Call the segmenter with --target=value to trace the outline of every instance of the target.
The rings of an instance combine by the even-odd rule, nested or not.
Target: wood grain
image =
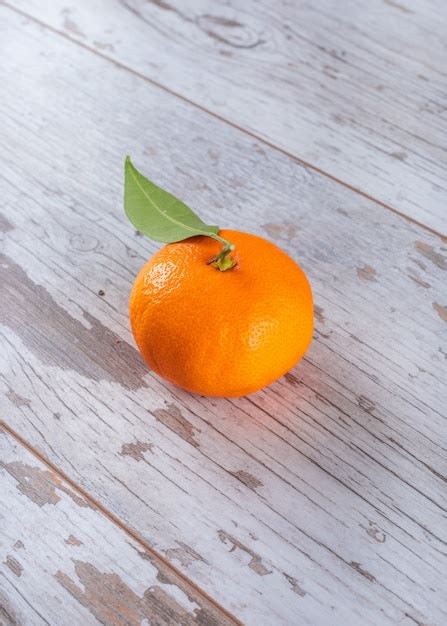
[[[126,66],[302,160],[329,175],[446,235],[447,231],[446,190],[447,168],[447,50],[445,39],[447,4],[439,0],[414,1],[344,0],[342,11],[337,1],[305,2],[251,0],[246,2],[201,0],[185,3],[180,0],[82,0],[70,3],[62,0],[42,4],[37,0],[17,0],[13,5],[47,23],[65,35]]]
[[[445,569],[445,360],[443,307],[447,304],[445,276],[447,250],[441,240],[372,202],[140,79],[7,9],[1,9],[0,34],[2,53],[9,63],[1,65],[0,138],[4,156],[1,175],[2,219],[0,387],[4,394],[0,411],[10,425],[236,616],[248,624],[443,624],[446,618]],[[127,224],[122,209],[122,157],[128,152],[149,176],[191,204],[207,220],[269,236],[301,263],[311,279],[316,300],[317,332],[308,355],[290,375],[256,395],[232,401],[200,398],[175,389],[147,371],[133,346],[127,320],[127,297],[134,275],[155,246],[137,235]]]
[[[0,509],[1,531],[0,554],[0,623],[5,625],[64,624],[112,624],[116,626],[138,626],[145,621],[153,625],[194,624],[219,625],[239,623],[219,610],[154,554],[127,535],[103,515],[86,499],[15,440],[0,424],[0,452],[1,490]]]

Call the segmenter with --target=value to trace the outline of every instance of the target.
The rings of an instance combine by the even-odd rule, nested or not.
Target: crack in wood
[[[267,233],[271,237],[275,239],[282,239],[290,241],[297,235],[298,229],[297,224],[293,222],[289,221],[284,221],[280,224],[271,222],[269,223],[263,224],[263,228]]]
[[[360,574],[366,578],[371,582],[376,582],[376,578],[370,573],[366,570],[362,568],[362,567],[359,562],[354,561],[352,561],[348,564]]]
[[[7,598],[0,592],[0,624],[3,626],[23,626],[22,620],[17,617],[9,606],[7,606]]]
[[[175,404],[171,403],[164,408],[154,410],[153,413],[157,421],[161,422],[166,427],[192,446],[199,448],[199,443],[196,437],[200,430],[189,422],[183,415],[178,407]]]
[[[423,256],[430,261],[439,268],[443,270],[447,270],[447,257],[441,253],[436,251],[433,246],[422,241],[416,241],[414,245],[417,251]]]
[[[170,548],[164,551],[166,557],[170,560],[177,559],[183,566],[187,567],[196,561],[201,561],[205,563],[207,562],[201,555],[185,543],[180,541],[176,541],[178,547],[174,548]]]
[[[7,555],[6,559],[4,562],[7,567],[18,577],[20,577],[23,571],[23,566],[13,557],[11,555]]]
[[[299,385],[300,383],[300,381],[297,376],[290,372],[287,372],[284,376],[284,377],[287,381],[293,385]]]
[[[287,580],[291,586],[293,592],[297,594],[298,596],[303,597],[307,595],[307,593],[301,586],[295,578],[289,575],[284,572],[284,575]]]
[[[447,321],[447,306],[444,306],[439,304],[433,301],[432,306],[435,311],[436,311],[439,316],[443,321]]]
[[[263,483],[260,480],[250,473],[244,470],[237,470],[236,472],[229,472],[244,484],[251,489],[255,491],[258,487],[262,487]]]
[[[357,267],[357,275],[361,280],[375,282],[376,280],[377,273],[375,269],[368,265],[366,265],[362,267]]]
[[[425,289],[427,289],[431,288],[431,286],[428,282],[424,281],[414,273],[408,273],[408,277],[415,283]]]
[[[142,621],[146,619],[151,624],[181,624],[187,626],[198,624],[210,626],[217,626],[226,622],[222,620],[202,606],[195,606],[190,612],[171,595],[158,585],[149,586],[141,596],[136,593],[115,573],[102,572],[90,563],[79,560],[73,560],[77,577],[82,587],[78,586],[67,574],[60,570],[56,571],[55,578],[70,594],[84,606],[102,623],[118,626],[140,626]]]
[[[238,549],[245,553],[251,557],[248,566],[250,569],[260,576],[264,576],[272,574],[272,570],[267,569],[263,563],[261,557],[234,537],[223,530],[218,530],[218,536],[222,543],[227,544],[228,541],[231,545],[230,553]]]
[[[82,545],[82,541],[81,541],[74,536],[75,535],[70,534],[68,538],[65,541],[66,544],[74,546],[78,546]]]
[[[6,233],[11,231],[15,228],[14,227],[2,213],[0,213],[0,232],[2,233]]]
[[[25,407],[30,407],[31,403],[31,401],[27,398],[22,397],[22,396],[10,388],[6,393],[6,396],[10,401],[13,404],[18,408]]]
[[[0,466],[4,467],[8,473],[16,479],[18,490],[41,508],[46,504],[56,505],[60,500],[60,496],[56,494],[56,489],[63,491],[80,507],[90,507],[89,503],[71,490],[54,472],[29,465],[19,461],[14,461],[7,463],[0,460]]]
[[[320,324],[324,325],[326,320],[323,314],[324,310],[321,306],[314,304],[314,311],[315,317]]]
[[[371,522],[369,522],[369,527],[365,529],[367,534],[372,538],[379,543],[383,543],[386,541],[386,537],[385,533],[380,530]]]
[[[137,440],[137,441],[129,443],[123,443],[121,450],[119,454],[123,456],[129,456],[138,462],[145,459],[144,453],[149,452],[153,453],[153,444],[149,443],[142,442]]]

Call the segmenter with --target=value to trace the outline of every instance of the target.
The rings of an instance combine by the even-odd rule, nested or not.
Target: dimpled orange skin
[[[164,246],[143,266],[134,283],[130,298],[130,320],[136,343],[149,366],[162,377],[182,388],[205,396],[238,397],[254,392],[276,380],[294,366],[309,346],[313,331],[313,304],[311,288],[305,274],[287,254],[263,238],[238,231],[225,230],[218,233],[236,246],[233,256],[238,265],[224,272],[206,263],[223,248],[221,244],[209,237],[201,236]]]

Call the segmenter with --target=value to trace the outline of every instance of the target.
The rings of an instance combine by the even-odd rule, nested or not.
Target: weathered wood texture
[[[445,565],[445,388],[446,268],[446,248],[436,236],[261,143],[7,9],[0,10],[1,67],[0,139],[4,156],[14,151],[14,160],[4,159],[1,175],[2,219],[0,388],[3,414],[10,425],[233,613],[248,624],[444,624],[446,620]],[[122,212],[122,157],[128,152],[151,177],[190,203],[205,219],[266,235],[299,260],[311,279],[316,299],[316,337],[307,356],[291,374],[255,396],[230,401],[197,397],[170,386],[147,371],[132,344],[127,317],[127,297],[134,275],[155,246],[134,233]]]
[[[14,5],[48,23],[70,37],[123,64],[329,174],[446,235],[447,231],[447,45],[447,3],[443,0],[352,0],[286,1],[251,0],[244,2],[209,0],[196,0],[186,3],[181,0],[82,0],[70,3],[63,0],[43,3],[38,0],[15,0]]]
[[[194,624],[213,625],[238,623],[219,610],[161,560],[110,521],[86,499],[15,440],[0,424],[0,529],[0,623],[6,626],[44,624],[63,626],[83,624],[112,624],[116,626],[138,626],[143,622],[153,625]]]

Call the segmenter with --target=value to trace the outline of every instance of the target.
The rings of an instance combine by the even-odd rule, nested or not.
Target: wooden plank
[[[343,187],[156,88],[6,9],[1,11],[0,39],[6,63],[0,67],[2,86],[0,139],[5,157],[2,166],[3,232],[0,286],[2,413],[14,428],[239,618],[250,624],[409,624],[445,622],[446,598],[444,591],[445,507],[445,391],[441,384],[446,359],[441,339],[445,330],[445,248],[441,240]],[[304,362],[286,378],[252,397],[229,401],[196,397],[169,386],[146,370],[133,347],[127,319],[127,297],[133,278],[154,245],[135,235],[122,212],[122,156],[128,151],[150,176],[190,203],[206,219],[269,236],[301,262],[313,284],[317,308],[317,336]]]
[[[238,622],[219,609],[154,553],[136,541],[98,511],[92,503],[22,446],[0,425],[0,464],[1,490],[0,509],[1,531],[0,554],[0,623],[5,625],[66,624],[112,624],[116,626],[136,626],[142,624],[234,624]]]
[[[446,85],[447,50],[445,43],[447,4],[441,0],[361,0],[345,0],[342,7],[332,0],[305,2],[251,0],[244,3],[201,0],[185,3],[180,0],[82,0],[70,3],[62,0],[42,4],[39,0],[17,0],[13,5],[47,23],[65,35],[117,61],[319,169],[441,233],[447,234],[446,190],[447,168],[446,143],[447,136]]]

